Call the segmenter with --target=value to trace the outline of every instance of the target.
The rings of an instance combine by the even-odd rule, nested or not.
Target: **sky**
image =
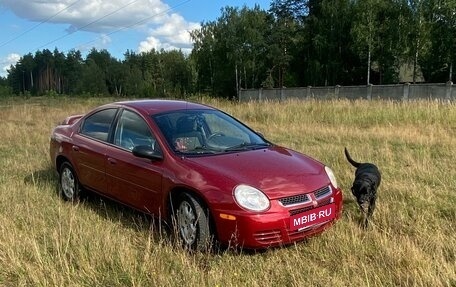
[[[241,8],[245,6],[252,8],[257,4],[264,10],[268,10],[271,0],[228,0],[224,1],[218,0],[0,0],[0,76],[6,76],[8,68],[16,63],[23,55],[45,49],[52,51],[56,48],[65,54],[72,49],[79,50],[85,55],[93,48],[100,50],[105,48],[113,56],[119,59],[123,59],[123,54],[128,50],[139,53],[148,51],[152,49],[161,50],[180,49],[184,52],[190,52],[192,47],[189,31],[199,28],[201,23],[215,20],[220,17],[222,8],[228,6]]]

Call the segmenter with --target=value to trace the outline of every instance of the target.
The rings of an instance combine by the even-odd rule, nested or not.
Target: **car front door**
[[[140,115],[135,112],[124,109],[118,119],[114,134],[113,145],[108,147],[107,154],[107,167],[106,172],[108,180],[109,195],[118,200],[144,212],[157,214],[159,212],[162,183],[162,161],[158,161],[137,157],[132,154],[132,149],[138,145],[146,145],[156,150],[160,150],[147,123]]]

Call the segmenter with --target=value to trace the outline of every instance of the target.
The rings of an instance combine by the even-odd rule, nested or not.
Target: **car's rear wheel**
[[[204,251],[208,251],[212,246],[212,237],[209,225],[209,213],[199,199],[188,193],[182,193],[178,199],[175,212],[175,224],[176,230],[184,248],[191,250]]]
[[[59,179],[60,186],[59,188],[60,194],[64,200],[69,201],[75,201],[79,200],[80,194],[80,187],[78,179],[73,167],[69,162],[65,162],[60,166]]]

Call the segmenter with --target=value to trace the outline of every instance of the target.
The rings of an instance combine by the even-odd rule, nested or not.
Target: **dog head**
[[[355,181],[352,186],[351,190],[356,199],[358,204],[361,208],[363,211],[367,212],[368,209],[372,198],[372,192],[370,184],[364,181]]]

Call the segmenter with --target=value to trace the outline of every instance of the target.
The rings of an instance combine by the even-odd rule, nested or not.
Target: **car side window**
[[[144,145],[151,147],[153,149],[155,149],[155,138],[152,134],[147,124],[144,119],[137,114],[133,112],[128,110],[124,110],[119,118],[114,136],[114,144],[128,150],[132,150],[135,146]]]
[[[112,107],[111,109],[107,109],[99,111],[91,115],[85,119],[80,130],[81,134],[103,141],[107,141],[110,128],[114,118],[118,110]]]

